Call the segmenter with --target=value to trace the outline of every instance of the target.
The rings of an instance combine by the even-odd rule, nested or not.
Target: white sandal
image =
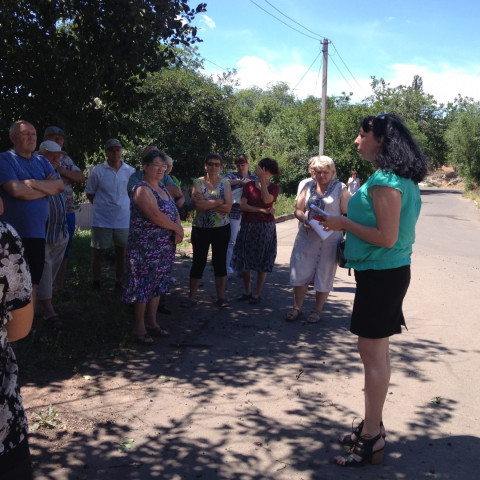
[[[321,318],[321,312],[317,311],[312,311],[308,317],[306,321],[309,323],[314,324],[320,322]]]

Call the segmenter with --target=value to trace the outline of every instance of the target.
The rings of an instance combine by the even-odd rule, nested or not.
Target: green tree
[[[337,173],[337,177],[342,181],[346,183],[352,170],[357,170],[359,179],[364,180],[373,172],[373,166],[368,162],[362,160],[358,154],[354,141],[357,136],[359,127],[362,120],[367,116],[372,114],[371,109],[365,104],[351,104],[348,96],[346,94],[336,97],[329,97],[329,103],[327,107],[327,118],[325,138],[325,148],[324,153],[329,156],[335,161]]]
[[[477,102],[466,106],[453,122],[446,133],[446,139],[449,149],[448,157],[451,163],[456,166],[464,178],[467,189],[470,189],[480,184],[480,103]]]
[[[423,92],[423,79],[416,74],[411,86],[400,86],[392,88],[382,79],[373,78],[371,83],[373,94],[368,100],[375,114],[383,112],[396,114],[405,122],[416,138],[420,146],[429,159],[432,166],[440,166],[446,162],[446,147],[444,135],[448,125],[445,106],[437,103],[433,96]]]
[[[162,149],[175,159],[175,175],[186,181],[204,173],[204,156],[211,151],[219,153],[227,159],[232,157],[238,145],[233,134],[232,113],[232,88],[227,85],[221,86],[211,78],[200,74],[192,68],[169,68],[148,75],[138,90],[142,100],[132,117],[138,136],[134,139],[139,151],[145,146],[152,143]]]
[[[78,162],[80,153],[94,152],[107,136],[116,136],[127,128],[125,122],[137,102],[136,88],[149,72],[158,70],[173,60],[175,46],[193,44],[198,40],[196,28],[189,26],[196,14],[205,10],[205,4],[201,3],[195,8],[189,7],[187,0],[3,0],[0,7],[0,43],[2,47],[0,61],[0,141],[2,148],[9,147],[8,128],[12,121],[23,118],[32,122],[41,134],[46,125],[57,124],[72,134],[68,146]]]

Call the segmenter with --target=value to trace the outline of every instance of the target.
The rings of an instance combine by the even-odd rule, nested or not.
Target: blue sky
[[[411,84],[415,73],[423,78],[424,91],[443,103],[453,100],[459,94],[480,100],[480,3],[475,0],[406,0],[375,2],[360,2],[352,0],[205,0],[207,11],[198,16],[194,24],[199,27],[198,36],[204,40],[198,46],[200,55],[205,59],[205,73],[215,75],[226,69],[237,69],[241,88],[256,86],[263,88],[281,81],[289,84],[300,99],[310,95],[321,96],[322,38],[326,37],[330,40],[327,95],[353,92],[353,101],[359,101],[371,94],[370,77],[384,78],[392,87]],[[192,7],[199,2],[190,1]],[[288,27],[282,21],[299,31]]]

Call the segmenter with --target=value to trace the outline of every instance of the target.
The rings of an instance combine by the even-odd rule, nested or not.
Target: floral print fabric
[[[18,374],[18,367],[14,352],[8,341],[6,326],[11,319],[11,311],[24,307],[29,303],[32,287],[29,269],[23,255],[23,249],[20,237],[10,225],[0,222],[0,455],[6,454],[20,444],[26,436],[28,427],[17,380]]]
[[[138,302],[147,303],[154,298],[168,291],[170,274],[175,256],[176,246],[174,240],[174,232],[159,226],[151,222],[132,200],[131,205],[130,225],[127,249],[127,284],[122,296],[122,301],[128,303]],[[168,201],[162,199],[155,190],[146,183],[142,181],[132,189],[132,198],[137,187],[144,186],[151,189],[157,201],[159,211],[165,214],[172,221],[176,220],[178,212],[173,199],[169,196]],[[166,187],[159,185],[164,191],[168,194]]]
[[[192,223],[193,226],[204,228],[211,228],[225,226],[230,222],[228,213],[221,213],[210,210],[203,211],[195,211],[195,217]],[[223,198],[225,194],[225,187],[228,181],[227,179],[222,179],[219,183],[216,189],[212,191],[208,190],[207,186],[202,178],[198,178],[193,181],[197,191],[201,192],[206,200]]]

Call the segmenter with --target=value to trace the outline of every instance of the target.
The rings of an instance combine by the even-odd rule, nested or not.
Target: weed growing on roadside
[[[58,417],[58,413],[53,406],[50,404],[45,411],[36,411],[35,413],[37,417],[34,422],[30,427],[30,430],[33,431],[37,430],[41,428],[52,429],[61,429],[65,426],[59,421]]]

